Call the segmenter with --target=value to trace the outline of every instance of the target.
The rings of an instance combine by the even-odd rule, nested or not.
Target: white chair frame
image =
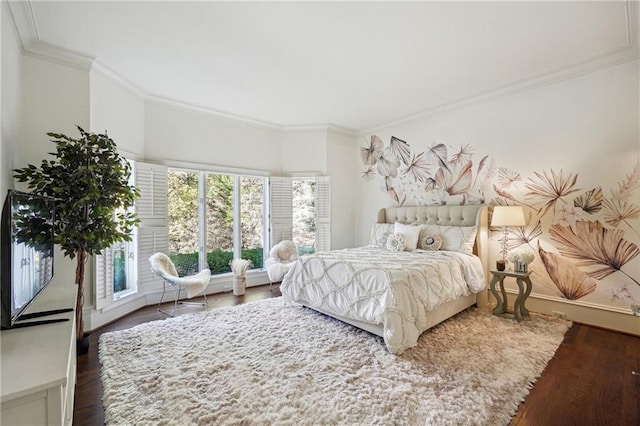
[[[177,309],[178,304],[188,305],[203,306],[208,306],[208,300],[207,302],[206,292],[203,291],[204,303],[200,302],[189,302],[180,300],[180,296],[182,289],[182,283],[175,283],[163,277],[163,291],[157,309],[157,311],[166,315],[170,317],[175,317]],[[177,287],[177,293],[175,298],[174,303],[173,313],[166,311],[161,308],[166,291],[167,284],[173,287]]]
[[[174,318],[177,311],[177,304],[208,306],[206,294],[206,289],[210,276],[210,270],[206,269],[201,271],[197,274],[185,277],[179,277],[176,269],[170,258],[165,253],[156,253],[149,258],[151,265],[151,270],[163,280],[163,291],[157,309],[157,311]],[[188,302],[180,300],[180,296],[183,288],[186,284],[187,297],[190,297],[188,287],[195,284],[203,287],[194,295],[202,293],[204,297],[204,303],[200,302]],[[167,289],[167,284],[177,289],[174,305],[173,314],[162,309],[162,305]]]

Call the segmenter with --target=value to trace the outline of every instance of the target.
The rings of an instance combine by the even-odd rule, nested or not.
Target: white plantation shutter
[[[156,227],[149,227],[139,228],[138,233],[138,285],[139,291],[149,290],[160,286],[161,280],[151,271],[151,267],[149,261],[149,257],[155,253],[160,252],[168,254],[168,231],[167,227],[161,226]]]
[[[283,240],[292,240],[292,235],[293,218],[292,215],[292,179],[288,177],[269,177],[270,204],[270,247]]]
[[[136,169],[135,171],[136,181],[135,185],[140,189],[140,197],[136,203],[136,211],[139,218],[144,221],[144,219],[157,219],[166,221],[167,217],[167,167],[162,165],[150,164],[135,162]]]
[[[96,309],[101,309],[107,306],[113,302],[113,292],[114,288],[113,277],[113,252],[111,248],[104,249],[102,255],[94,255],[95,267],[95,283],[96,287],[95,296],[95,305]]]
[[[137,277],[137,287],[139,292],[143,290],[145,285],[149,286],[153,281],[148,258],[156,251],[168,252],[167,203],[167,166],[134,162],[134,169],[135,185],[140,191],[140,197],[136,202],[135,207],[138,217],[141,221],[139,229],[134,233],[135,261],[136,273],[131,274],[131,278]],[[114,288],[113,265],[113,249],[104,249],[102,256],[95,256],[95,303],[96,309],[101,309],[113,303]]]
[[[327,251],[331,249],[330,207],[330,179],[328,176],[316,177],[316,251]]]
[[[161,281],[152,273],[150,268],[149,257],[157,252],[169,253],[168,246],[168,227],[167,223],[168,217],[168,187],[167,174],[168,170],[166,166],[142,163],[136,163],[136,185],[140,191],[140,197],[136,203],[138,217],[141,221],[137,234],[138,250],[137,262],[138,276],[138,288],[141,292],[158,286]]]

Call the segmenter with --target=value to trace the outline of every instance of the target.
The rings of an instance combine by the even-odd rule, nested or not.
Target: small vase
[[[234,277],[233,284],[233,294],[237,296],[246,294],[245,293],[246,285],[246,279],[243,275],[242,277]]]
[[[504,271],[506,266],[505,261],[503,260],[497,260],[496,263],[496,269],[499,271]]]

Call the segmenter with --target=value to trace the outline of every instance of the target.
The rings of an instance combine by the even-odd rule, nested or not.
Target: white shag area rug
[[[127,330],[105,333],[100,337],[99,354],[102,365],[103,401],[107,425],[346,424],[507,425],[561,342],[571,323],[536,315],[523,322],[470,309],[423,333],[417,346],[399,355],[389,354],[381,338],[279,298],[270,298],[263,301],[198,313],[142,324]]]

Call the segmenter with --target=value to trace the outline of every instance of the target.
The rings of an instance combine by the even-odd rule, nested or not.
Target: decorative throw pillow
[[[394,233],[398,233],[403,234],[405,241],[404,251],[412,251],[416,250],[418,242],[421,227],[417,226],[403,224],[395,221],[394,228]]]
[[[442,245],[442,239],[441,235],[437,234],[430,234],[425,232],[421,232],[418,244],[418,248],[424,250],[431,250],[436,251],[440,249]]]
[[[382,247],[382,248],[386,247],[386,243],[389,235],[393,233],[393,229],[394,225],[386,223],[374,223],[372,226],[370,238],[369,245],[373,246]]]
[[[423,225],[423,235],[441,235],[442,243],[440,250],[455,251],[467,254],[473,254],[473,248],[475,241],[477,230],[476,226],[463,227],[455,226],[427,225]]]
[[[386,245],[387,250],[392,251],[398,252],[403,251],[406,243],[403,234],[397,233],[393,233],[389,235],[387,240]]]

